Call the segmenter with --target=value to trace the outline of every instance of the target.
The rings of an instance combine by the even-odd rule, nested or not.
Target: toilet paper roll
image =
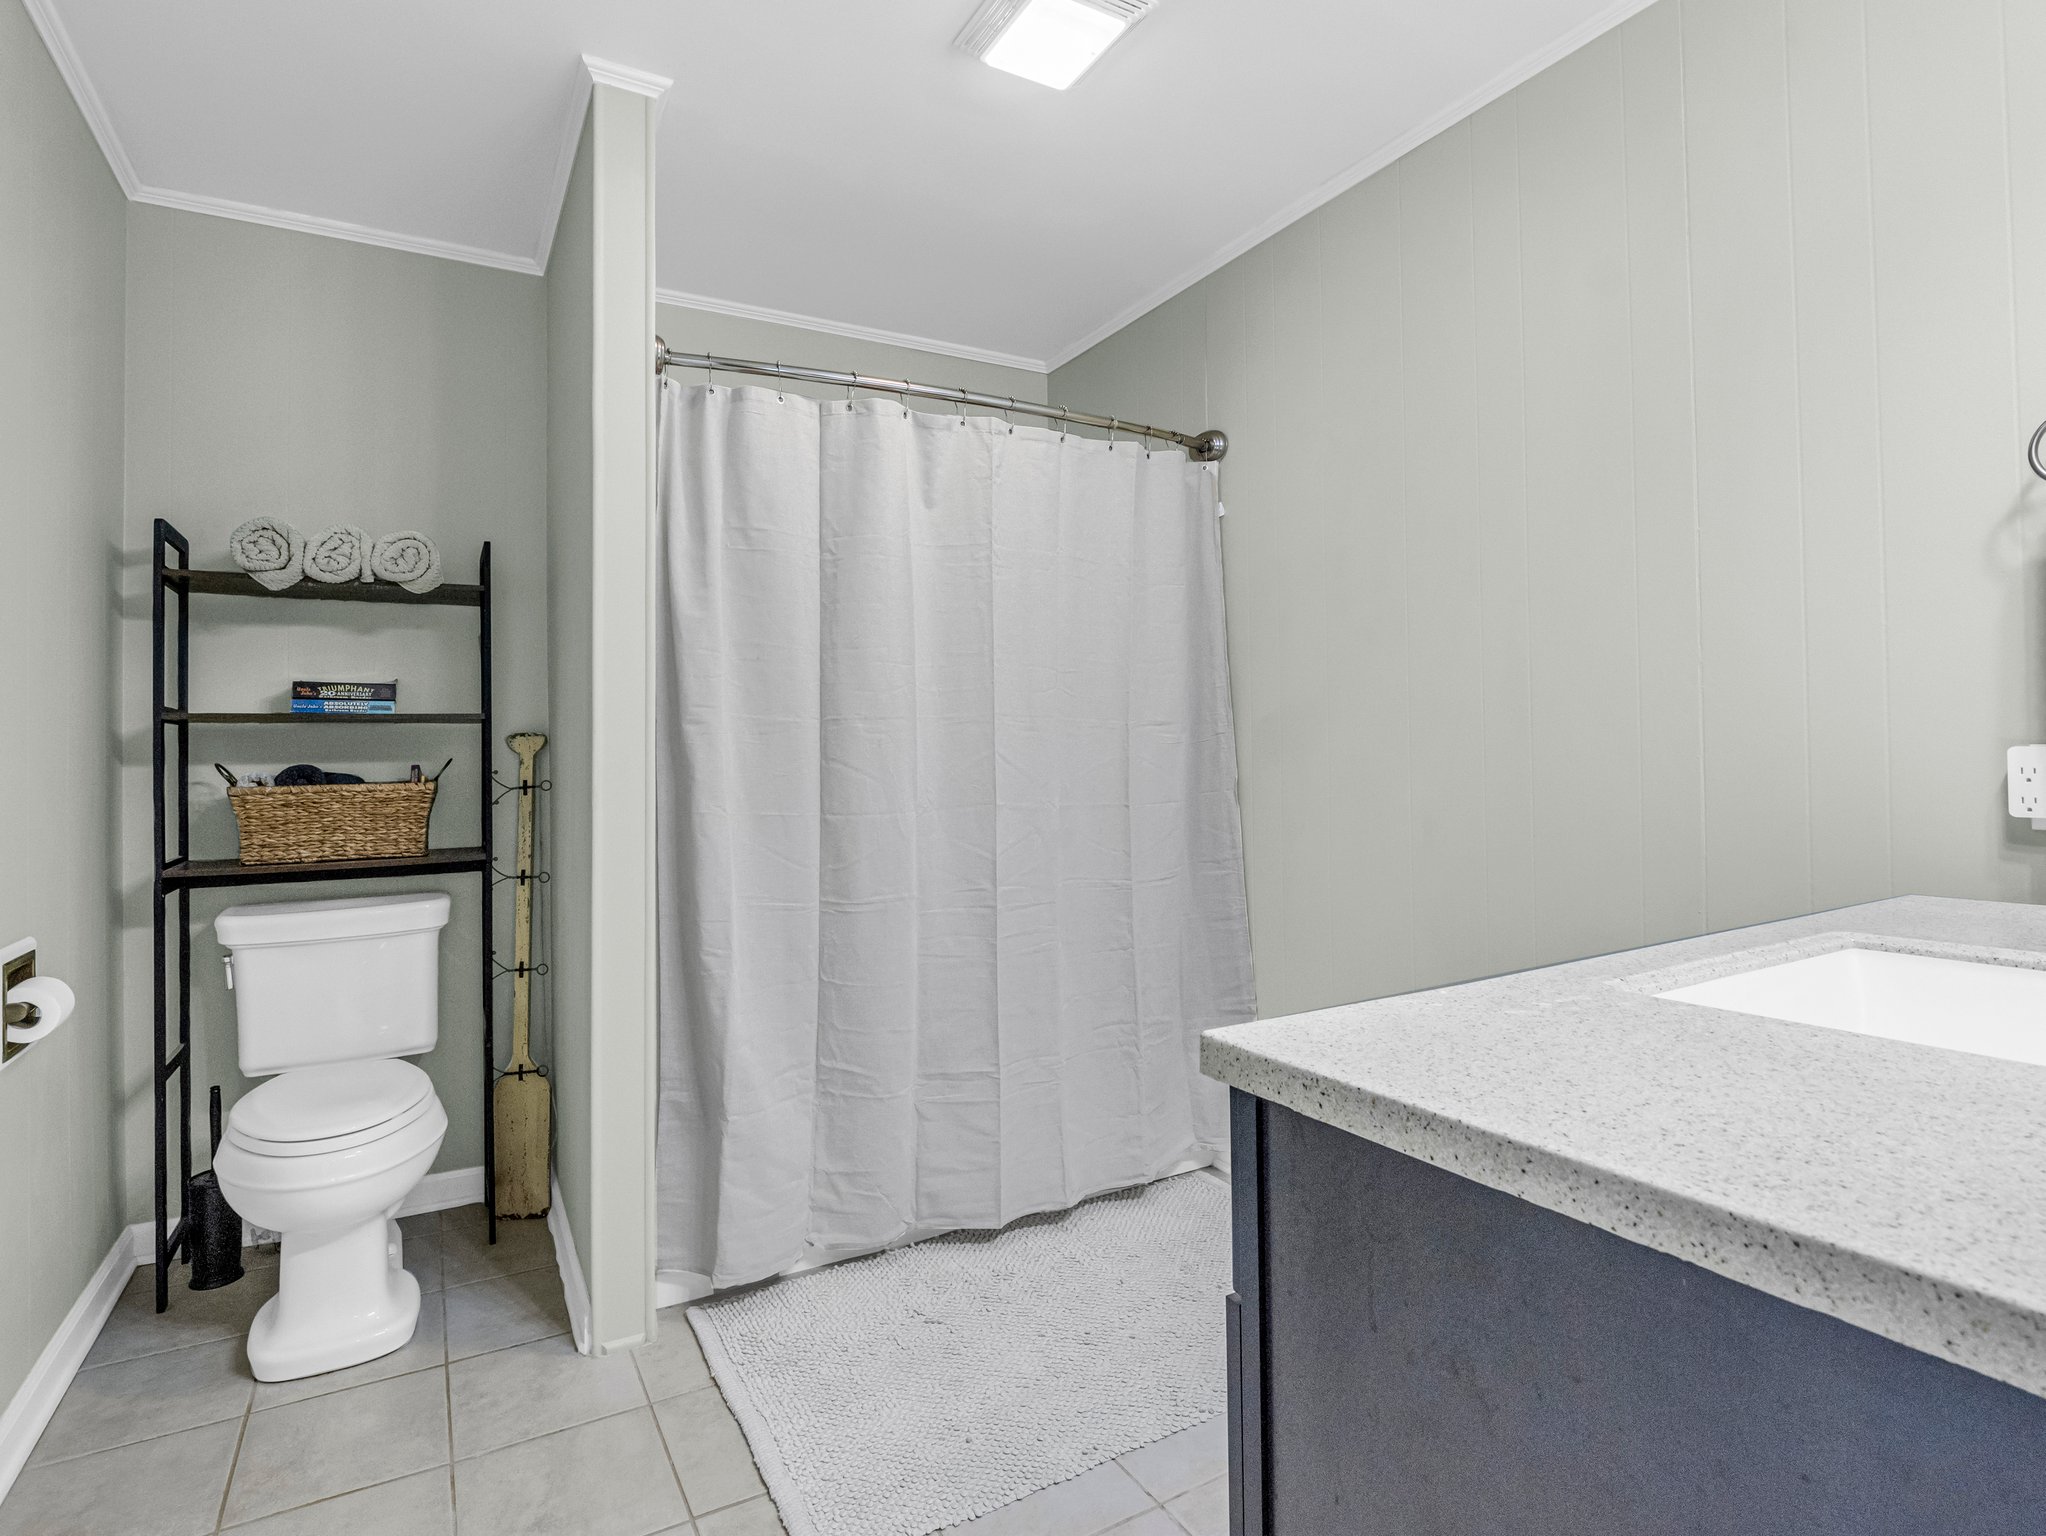
[[[20,1046],[42,1039],[69,1018],[75,1009],[75,993],[66,983],[54,977],[35,976],[7,990],[6,997],[9,1003],[31,1004],[39,1010],[40,1018],[33,1026],[8,1026],[5,1033],[9,1044]]]

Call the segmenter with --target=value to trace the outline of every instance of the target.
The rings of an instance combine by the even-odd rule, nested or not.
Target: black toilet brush
[[[190,1289],[201,1291],[223,1287],[242,1278],[242,1222],[221,1191],[216,1174],[210,1168],[189,1179],[186,1208],[189,1225]],[[222,1137],[221,1089],[217,1084],[211,1087],[209,1109],[212,1152],[217,1153]]]

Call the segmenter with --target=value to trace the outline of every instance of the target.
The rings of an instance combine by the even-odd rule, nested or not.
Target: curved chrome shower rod
[[[963,389],[771,362],[673,352],[657,336],[654,364],[657,375],[672,367],[793,379],[902,397],[912,396],[980,407],[995,412],[1033,415],[1069,424],[1108,429],[1112,439],[1118,434],[1141,440],[1171,443],[1185,448],[1190,458],[1201,463],[1223,460],[1228,446],[1226,435],[1217,429],[1189,434],[1043,404]]]

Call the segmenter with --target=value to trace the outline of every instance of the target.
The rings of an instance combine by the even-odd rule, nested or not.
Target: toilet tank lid
[[[387,897],[255,904],[226,908],[213,920],[218,941],[230,948],[303,943],[338,939],[376,937],[437,930],[448,923],[450,899],[446,893],[432,892]]]

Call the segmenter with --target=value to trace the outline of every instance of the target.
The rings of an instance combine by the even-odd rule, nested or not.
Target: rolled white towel
[[[274,518],[259,516],[242,523],[229,536],[230,555],[236,565],[269,590],[281,590],[298,582],[304,574],[305,541],[299,530],[290,524]]]
[[[369,559],[370,571],[376,578],[397,584],[414,593],[425,593],[439,586],[443,580],[441,556],[433,540],[421,532],[401,531],[384,535],[374,540]]]
[[[349,525],[332,525],[319,531],[306,542],[303,561],[306,575],[316,581],[332,584],[371,580],[364,558],[369,547],[367,536],[361,528]]]

